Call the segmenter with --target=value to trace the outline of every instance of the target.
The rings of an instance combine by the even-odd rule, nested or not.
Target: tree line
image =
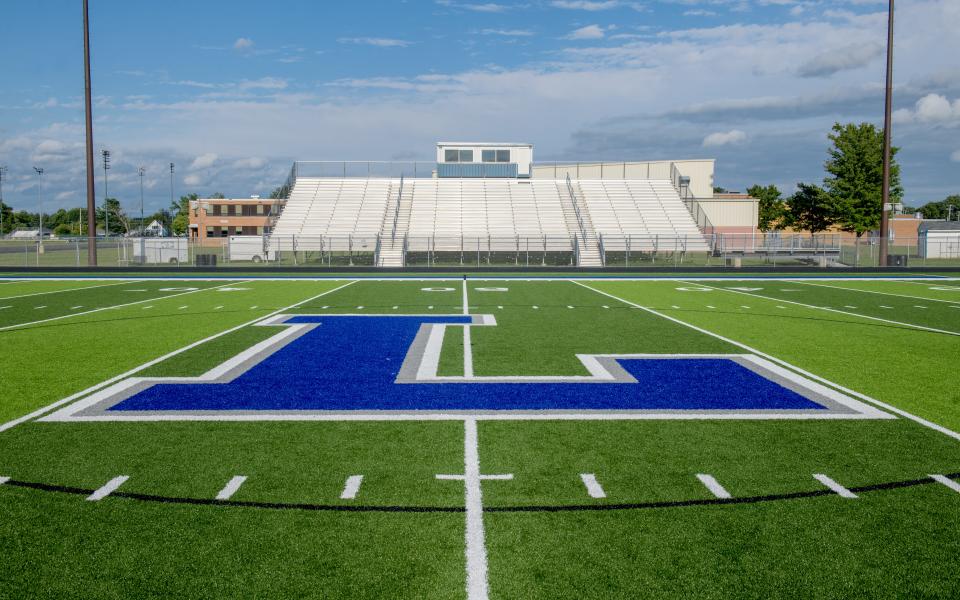
[[[825,231],[833,227],[859,236],[879,229],[882,215],[883,130],[869,123],[845,124],[835,123],[828,137],[831,143],[824,166],[826,173],[821,184],[799,182],[795,193],[787,197],[774,185],[754,185],[746,191],[758,200],[759,210],[758,228],[763,232],[788,228],[815,233]],[[960,216],[960,196],[953,195],[940,202],[933,202],[919,208],[904,207],[904,213],[920,212],[925,219],[941,219],[950,217],[950,206],[954,206],[953,218]],[[900,167],[896,159],[899,148],[893,147],[891,151],[890,202],[896,204],[901,202],[904,192],[901,182]]]
[[[125,235],[137,230],[140,226],[139,216],[133,217],[126,212],[116,198],[107,198],[105,202],[96,209],[97,231],[105,232],[109,231],[109,235]],[[144,216],[144,227],[155,220],[163,224],[173,235],[185,235],[189,226],[189,217],[190,203],[199,199],[199,195],[194,193],[182,196],[166,208]],[[71,208],[43,214],[43,226],[59,237],[87,235],[86,208]],[[17,211],[0,201],[0,211],[2,218],[0,225],[0,235],[5,235],[19,229],[37,229],[40,224],[40,212]],[[273,190],[270,199],[285,197],[288,191],[284,185]],[[225,196],[217,191],[206,198],[222,200]]]

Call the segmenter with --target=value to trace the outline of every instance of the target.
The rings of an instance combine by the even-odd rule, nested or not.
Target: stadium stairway
[[[377,266],[397,268],[404,266],[404,243],[409,226],[412,200],[412,190],[408,184],[404,190],[404,181],[401,180],[396,194],[391,194],[380,230],[380,247],[377,259]]]
[[[572,184],[567,188],[569,182],[557,181],[557,185],[565,201],[562,204],[564,217],[569,231],[577,232],[577,246],[578,266],[591,267],[601,267],[603,263],[599,247],[598,238],[585,203],[581,201],[582,195],[577,186]],[[583,224],[582,232],[577,217],[578,210]]]

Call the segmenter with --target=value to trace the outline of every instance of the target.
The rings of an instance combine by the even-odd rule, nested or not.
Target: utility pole
[[[3,209],[4,205],[3,200],[2,186],[3,180],[7,172],[7,166],[0,166],[0,238],[4,237],[3,236]]]
[[[85,90],[86,156],[87,198],[88,240],[87,244],[88,258],[88,266],[97,266],[97,258],[95,214],[95,196],[93,140],[92,104],[90,52],[88,0],[83,0],[84,54]]]
[[[108,200],[109,196],[108,191],[108,171],[111,167],[110,163],[111,157],[111,151],[102,148],[101,153],[103,163],[104,175],[104,203],[105,225],[105,236],[108,240],[110,235],[109,224],[109,209]]]
[[[140,219],[139,232],[141,255],[141,261],[146,263],[144,231],[144,202],[143,183],[143,179],[145,172],[145,168],[141,165],[138,170],[140,182]]]
[[[174,172],[175,166],[173,162],[169,163],[170,175],[170,201],[171,199],[170,209],[172,210],[174,203]],[[172,220],[168,225],[169,233],[172,234]]]
[[[44,253],[43,240],[43,216],[42,193],[42,176],[44,172],[43,168],[33,167],[38,176],[38,194],[39,216],[38,245],[38,255]]]
[[[886,77],[883,153],[882,198],[882,208],[880,234],[880,250],[879,265],[884,267],[888,265],[889,218],[888,207],[890,203],[890,191],[892,119],[892,96],[894,21],[894,0],[889,0],[887,46]]]

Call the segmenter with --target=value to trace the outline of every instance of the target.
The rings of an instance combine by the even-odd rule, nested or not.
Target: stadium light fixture
[[[888,266],[889,216],[890,195],[892,116],[892,93],[893,57],[894,25],[894,0],[889,0],[888,13],[885,102],[884,123],[883,158],[881,222],[880,233],[880,250],[879,265],[883,267]]]
[[[88,0],[83,0],[83,19],[85,102],[85,129],[86,175],[86,183],[88,219],[88,266],[97,266],[96,232],[95,219],[95,193],[94,170],[93,137],[92,103],[89,19]]]

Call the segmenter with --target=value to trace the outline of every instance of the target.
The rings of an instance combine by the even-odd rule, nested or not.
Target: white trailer
[[[176,264],[189,262],[188,238],[133,238],[128,241],[132,247],[133,262],[139,264]]]
[[[251,261],[257,263],[264,261],[270,260],[270,251],[265,242],[265,238],[261,236],[230,236],[228,239],[228,256],[230,261]]]

